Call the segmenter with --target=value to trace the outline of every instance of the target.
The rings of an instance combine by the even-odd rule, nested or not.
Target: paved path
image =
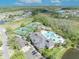
[[[7,36],[5,32],[6,32],[4,28],[0,28],[0,32],[2,37],[2,43],[3,43],[2,47],[3,55],[4,59],[10,59],[9,56],[8,51],[7,40]]]

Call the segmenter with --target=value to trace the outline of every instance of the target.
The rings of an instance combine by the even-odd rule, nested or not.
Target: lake
[[[75,49],[71,48],[73,49],[69,49],[63,56],[62,59],[79,59],[79,50]]]

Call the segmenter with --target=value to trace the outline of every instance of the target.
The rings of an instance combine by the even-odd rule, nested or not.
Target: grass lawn
[[[24,57],[26,57],[24,53],[21,51],[15,51],[13,55],[12,55],[10,59],[27,59]]]
[[[0,50],[0,59],[3,59],[2,52],[2,50]]]
[[[0,36],[0,42],[2,42],[1,35]]]
[[[65,52],[69,49],[71,48],[61,48],[61,50],[57,52],[56,57],[56,59],[61,59]]]
[[[44,56],[47,57],[48,57],[55,56],[53,57],[58,56],[56,54],[61,50],[58,46],[57,48],[49,49],[45,49],[42,51]]]
[[[52,58],[57,59],[61,59],[64,54],[68,49],[73,48],[70,46],[66,48],[65,48],[61,46],[59,47],[58,47],[51,49],[46,49],[42,50],[44,56],[46,57],[50,57],[50,59],[54,59]]]
[[[0,35],[0,48],[2,44],[1,32]]]

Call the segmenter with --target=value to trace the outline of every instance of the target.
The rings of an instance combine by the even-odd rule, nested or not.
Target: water
[[[5,22],[6,21],[0,20],[0,24],[4,24]]]
[[[70,49],[63,55],[62,59],[79,59],[79,50],[75,49]]]

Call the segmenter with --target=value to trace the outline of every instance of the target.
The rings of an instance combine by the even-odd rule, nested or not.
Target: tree
[[[35,22],[41,22],[43,25],[48,26],[49,26],[48,21],[46,18],[46,17],[38,15],[37,15],[35,16],[34,17],[34,18],[33,22],[37,21]]]
[[[10,48],[18,50],[20,49],[20,47],[16,40],[16,39],[15,35],[14,37],[9,38],[8,44]]]
[[[0,40],[0,48],[2,46],[2,42]]]
[[[25,25],[23,22],[20,26],[20,27],[24,27]]]
[[[13,55],[12,55],[10,59],[26,59],[23,52],[16,50]]]

